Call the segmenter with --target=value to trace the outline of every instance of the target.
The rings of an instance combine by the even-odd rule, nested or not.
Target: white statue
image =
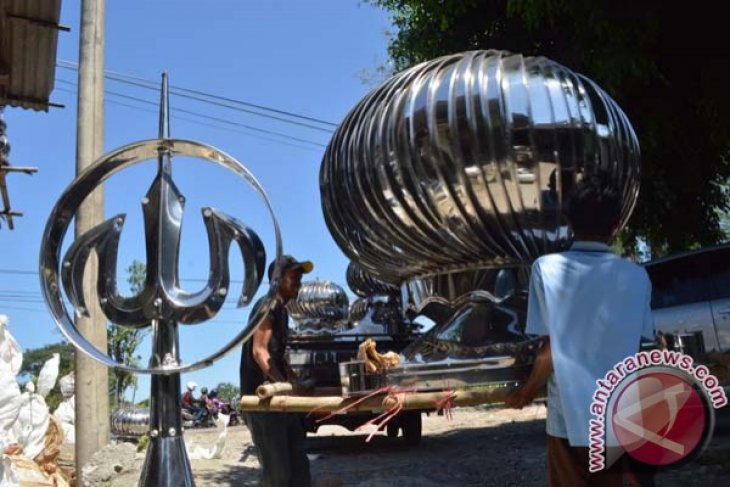
[[[74,373],[72,372],[59,379],[60,390],[64,399],[59,405],[53,414],[61,423],[64,431],[64,441],[67,443],[75,443],[75,384]]]
[[[17,342],[7,329],[8,320],[6,315],[0,315],[0,448],[4,448],[9,445],[16,442],[11,430],[17,418],[21,393],[16,378],[17,374],[20,370],[23,358],[22,351]]]
[[[56,352],[43,366],[38,377],[38,390],[36,394],[36,388],[31,380],[26,385],[26,390],[19,401],[20,408],[18,412],[18,416],[13,426],[17,442],[23,446],[23,455],[30,459],[34,459],[43,448],[45,437],[50,419],[50,415],[45,398],[55,384],[61,356]]]
[[[57,450],[56,440],[48,436],[50,417],[45,398],[55,384],[58,373],[60,358],[59,354],[55,354],[43,366],[39,374],[37,392],[33,381],[26,383],[25,390],[21,395],[16,378],[22,364],[22,351],[7,329],[8,320],[4,314],[0,316],[0,486],[15,486],[52,476],[56,485],[68,485],[62,475],[55,466],[43,463],[50,457],[52,461],[58,454],[50,450]],[[34,459],[42,464],[33,463]]]
[[[8,373],[12,374],[13,379],[19,373],[22,365],[23,356],[22,351],[17,342],[7,329],[8,319],[6,315],[0,314],[0,374],[4,376]]]

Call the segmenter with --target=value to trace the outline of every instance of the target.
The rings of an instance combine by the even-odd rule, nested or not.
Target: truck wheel
[[[397,418],[394,418],[394,420],[386,425],[386,433],[388,438],[394,438],[398,436],[399,430],[399,426],[400,426],[397,421]]]
[[[402,415],[400,423],[407,446],[417,446],[420,442],[422,434],[422,418],[420,412],[407,412]]]

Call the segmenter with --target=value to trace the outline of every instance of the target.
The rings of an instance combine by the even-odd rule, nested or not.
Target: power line
[[[172,119],[186,121],[200,125],[246,135],[252,137],[309,151],[320,153],[321,151],[313,146],[321,147],[325,146],[309,141],[306,142],[313,145],[311,146],[306,146],[292,143],[288,141],[295,138],[285,134],[280,135],[286,139],[276,139],[255,134],[242,130],[238,130],[234,128],[209,123],[176,114],[172,114]],[[106,99],[105,102],[124,107],[153,114],[158,115],[159,111],[133,105],[110,99]],[[76,95],[77,91],[57,86],[56,90],[71,94]],[[65,80],[57,79],[56,81],[67,83],[72,83]],[[205,117],[201,113],[196,116]],[[260,130],[262,129],[251,128],[251,130]],[[180,111],[180,109],[173,109],[173,111]],[[224,121],[227,123],[234,123],[236,122]],[[107,90],[108,94],[118,95],[111,93]],[[144,101],[149,104],[153,102]]]
[[[210,116],[189,110],[178,108],[171,108],[171,112],[177,112],[189,114],[210,120],[235,126],[244,128],[269,135],[274,135],[319,147],[325,148],[326,145],[306,139],[297,138],[284,133],[263,129],[240,123],[216,117]],[[105,89],[105,93],[122,98],[157,107],[159,104],[145,99]],[[59,82],[76,87],[76,83],[68,80],[61,79],[57,79]]]
[[[301,126],[320,131],[330,132],[338,125],[331,122],[291,112],[218,95],[197,90],[170,85],[170,94],[236,110],[251,114]],[[105,71],[105,78],[114,81],[128,84],[159,92],[159,83],[154,81],[119,72]],[[248,107],[297,119],[324,125],[330,128],[320,127],[306,123],[298,122],[240,107]],[[78,70],[78,64],[70,61],[58,60],[57,66],[61,68],[76,71]]]
[[[4,269],[0,268],[0,274],[22,275],[26,275],[38,277],[39,273],[36,271],[16,269]],[[191,282],[208,282],[208,279],[198,278],[181,278],[180,281]],[[230,279],[230,283],[242,284],[243,280]]]
[[[23,311],[34,312],[42,312],[47,313],[47,309],[43,308],[27,308],[23,307],[2,305],[0,308],[0,311],[6,309]]]
[[[27,275],[31,275],[38,276],[39,273],[36,271],[19,270],[15,269],[0,269],[0,274],[6,274]]]

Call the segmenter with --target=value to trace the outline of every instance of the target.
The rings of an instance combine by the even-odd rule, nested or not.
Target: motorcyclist
[[[221,401],[218,397],[217,390],[211,390],[208,397],[211,405],[209,409],[215,417],[219,412],[229,416],[229,425],[234,425],[238,424],[238,414],[236,410],[227,402]]]
[[[215,416],[222,410],[223,402],[218,399],[216,390],[211,390],[208,396],[208,408],[211,414]]]
[[[194,391],[197,387],[196,383],[190,380],[186,385],[186,390],[182,397],[182,408],[187,411],[193,416],[193,420],[197,423],[205,416],[206,409],[195,404],[200,402],[194,398]],[[203,390],[208,391],[204,387]]]

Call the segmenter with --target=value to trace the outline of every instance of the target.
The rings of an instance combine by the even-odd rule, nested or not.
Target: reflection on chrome
[[[465,52],[427,61],[397,74],[364,97],[343,120],[329,144],[320,169],[320,188],[325,221],[338,246],[360,269],[385,283],[401,284],[400,300],[408,316],[423,315],[436,322],[434,328],[402,352],[406,364],[386,372],[381,383],[421,389],[441,389],[463,385],[514,383],[522,379],[529,370],[538,343],[523,334],[530,264],[539,256],[568,248],[572,238],[564,217],[564,207],[573,185],[601,169],[623,197],[620,229],[627,221],[638,197],[640,162],[638,140],[628,119],[613,99],[592,81],[549,59],[491,50]]]
[[[348,266],[346,273],[346,279],[349,287],[360,298],[353,302],[350,308],[349,321],[354,325],[353,329],[348,331],[349,334],[358,333],[364,334],[375,333],[393,335],[403,335],[412,332],[412,323],[405,317],[401,299],[401,291],[399,287],[384,281],[351,262]]]
[[[624,198],[622,223],[626,221],[637,199],[639,179],[639,147],[634,131],[618,105],[592,81],[548,59],[493,51],[474,51],[439,58],[402,71],[368,94],[346,117],[331,140],[321,166],[320,183],[325,219],[333,236],[346,255],[364,269],[390,282],[478,267],[521,266],[529,263],[540,255],[565,248],[571,239],[561,213],[568,191],[577,180],[599,168],[608,170]]]
[[[287,308],[292,319],[297,323],[300,333],[310,333],[318,331],[330,331],[342,328],[346,323],[349,312],[349,298],[342,287],[329,281],[315,281],[303,282],[296,298],[288,303]]]
[[[367,297],[375,295],[398,295],[400,291],[397,285],[386,282],[378,278],[371,273],[366,271],[352,261],[348,266],[346,272],[346,280],[349,287],[358,297]]]

